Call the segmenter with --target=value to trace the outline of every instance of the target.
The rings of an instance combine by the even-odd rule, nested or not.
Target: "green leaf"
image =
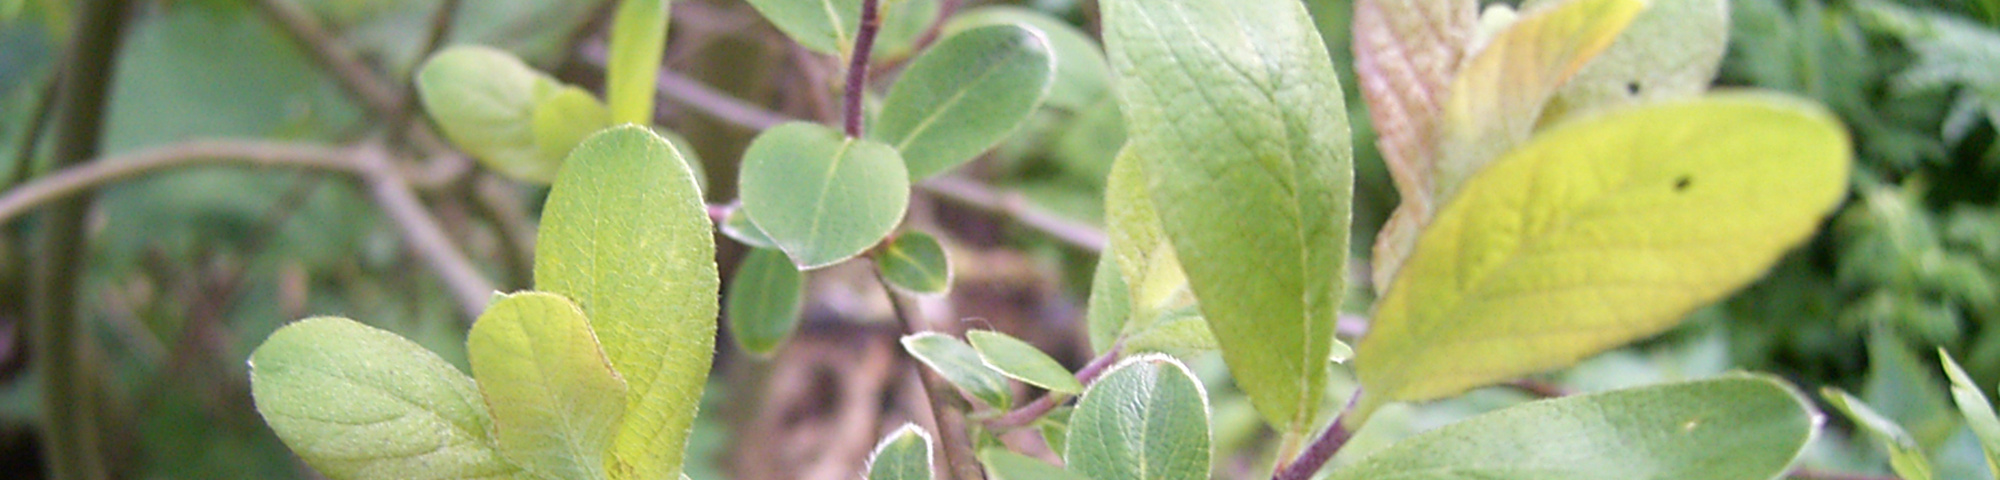
[[[274,332],[251,356],[251,385],[256,408],[280,439],[312,468],[334,480],[378,480],[424,478],[512,478],[520,469],[502,459],[491,436],[491,418],[472,379],[425,349],[397,335],[342,318],[320,317],[298,321]]]
[[[1119,268],[1116,255],[1101,255],[1095,270],[1087,303],[1086,320],[1089,339],[1093,351],[1101,354],[1108,351],[1119,340],[1130,315],[1131,307],[1130,294]]]
[[[1150,321],[1145,329],[1131,332],[1127,340],[1128,352],[1159,352],[1179,356],[1215,350],[1220,348],[1212,332],[1198,310],[1192,306],[1161,310],[1156,318]],[[1337,343],[1330,353],[1331,358],[1344,358],[1338,355],[1348,349],[1343,345]]]
[[[1876,412],[1862,401],[1837,388],[1827,387],[1820,392],[1832,407],[1842,412],[1860,427],[1879,439],[1883,448],[1887,451],[1893,471],[1904,480],[1930,480],[1934,477],[1931,464],[1916,440],[1896,422]]]
[[[564,86],[555,93],[537,103],[531,118],[533,138],[539,158],[563,159],[579,143],[590,135],[610,126],[608,119],[610,114],[606,107],[588,92],[573,86]]]
[[[931,437],[928,432],[913,424],[906,424],[879,442],[867,463],[867,480],[929,480],[933,478]]]
[[[560,83],[523,63],[510,53],[482,46],[461,45],[445,48],[426,61],[416,75],[416,87],[425,109],[452,143],[495,171],[519,180],[546,183],[554,178],[562,157],[544,157],[536,139],[536,111],[541,102],[563,89]]]
[[[1353,364],[1368,394],[1360,410],[1364,415],[1385,400],[1418,401],[1446,397],[1472,388],[1575,363],[1580,358],[1672,328],[1688,313],[1761,276],[1784,252],[1811,235],[1825,214],[1845,195],[1850,156],[1846,134],[1824,109],[1774,95],[1738,94],[1646,106],[1552,129],[1488,167],[1439,213],[1420,239],[1415,254],[1381,300]]]
[[[708,180],[703,161],[699,156],[692,143],[679,133],[655,126],[652,131],[656,134],[667,140],[681,157],[689,168],[695,179],[699,192],[708,192]]]
[[[966,333],[967,338],[981,360],[988,366],[1011,378],[1054,392],[1079,395],[1085,388],[1067,368],[1034,346],[1000,332],[984,330],[973,330]]]
[[[1191,306],[1195,303],[1187,277],[1163,228],[1153,199],[1146,187],[1146,159],[1140,158],[1131,148],[1120,151],[1107,179],[1105,202],[1110,257],[1115,258],[1128,291],[1130,319],[1123,324],[1120,334],[1126,336],[1152,328],[1151,322],[1166,310]]]
[[[1543,124],[1582,113],[1643,102],[1694,96],[1706,91],[1715,78],[1727,49],[1730,25],[1728,0],[1651,0],[1648,7],[1641,12],[1610,46],[1591,60],[1559,89],[1543,113]],[[1525,8],[1552,1],[1527,2]]]
[[[759,248],[749,251],[733,276],[725,300],[731,331],[739,347],[757,356],[768,358],[791,337],[799,321],[805,278],[780,251]]]
[[[1071,470],[1097,480],[1209,479],[1211,457],[1207,397],[1202,386],[1183,364],[1167,356],[1147,355],[1126,359],[1090,386],[1072,414],[1064,459]]]
[[[849,138],[836,131],[817,124],[794,122],[768,129],[758,136],[744,153],[739,187],[743,211],[802,269],[815,269],[838,263],[870,249],[891,232],[904,216],[909,197],[909,181],[903,162],[893,148],[874,141]]]
[[[995,409],[1004,411],[1011,408],[1011,391],[1005,376],[982,361],[977,351],[964,342],[950,336],[934,332],[922,332],[903,337],[900,342],[911,355],[939,374],[944,379]]]
[[[1951,390],[1952,398],[1964,416],[1967,425],[1979,440],[1985,455],[1989,471],[2000,471],[2000,417],[1997,417],[1989,399],[1957,362],[1950,357],[1943,349],[1939,349],[1939,356],[1946,374],[1952,383]]]
[[[612,368],[581,309],[561,296],[540,292],[525,292],[499,297],[471,328],[466,345],[473,375],[492,413],[494,435],[504,456],[534,475],[557,479],[606,479],[606,453],[625,410],[626,383]]]
[[[997,144],[1026,120],[1047,95],[1055,76],[1047,39],[1039,32],[1012,24],[975,28],[949,37],[916,58],[890,89],[869,137],[891,144],[902,154],[912,181],[928,178],[962,164]]]
[[[621,0],[613,20],[609,40],[605,87],[611,111],[610,121],[615,124],[632,123],[651,126],[655,107],[655,84],[663,55],[669,21],[669,0]]]
[[[1111,72],[1103,51],[1090,34],[1063,20],[1034,9],[1003,5],[993,5],[976,8],[954,15],[942,30],[945,36],[979,27],[1012,24],[1026,26],[1040,31],[1048,40],[1054,59],[1054,80],[1047,99],[1049,105],[1072,111],[1080,111],[1098,102],[1109,94]]]
[[[713,356],[719,286],[711,226],[691,172],[667,142],[643,127],[622,125],[591,136],[574,150],[550,193],[542,217],[534,271],[537,288],[572,299],[589,318],[611,363],[628,384],[625,418],[613,442],[609,470],[613,478],[669,478],[680,470],[687,437]]]
[[[1319,417],[1345,273],[1352,187],[1350,134],[1337,73],[1303,4],[1294,0],[1111,0],[1101,2],[1107,44],[1130,137],[1127,149],[1144,163],[1146,184],[1165,230],[1235,379],[1266,421],[1295,440],[1311,429]]]
[[[949,290],[952,280],[952,271],[946,251],[936,238],[926,233],[911,231],[900,235],[877,254],[876,258],[884,280],[891,286],[912,293],[930,295],[940,295]]]
[[[1731,377],[1537,401],[1481,415],[1400,441],[1349,466],[1334,470],[1328,480],[1449,480],[1473,478],[1488,480],[1575,480],[1598,479],[1657,480],[1734,480],[1775,478],[1785,472],[1811,438],[1819,420],[1799,395],[1775,379],[1750,376]]]
[[[731,210],[719,229],[723,234],[747,246],[763,249],[778,249],[777,244],[752,222],[749,217],[739,206]]]
[[[1027,456],[1012,452],[1002,448],[985,448],[978,453],[978,458],[990,478],[994,480],[1090,480],[1089,478]]]
[[[746,0],[763,16],[801,46],[818,53],[846,57],[855,45],[854,37],[858,29],[862,0]],[[939,7],[936,0],[902,0],[883,2],[881,14],[882,26],[874,51],[878,55],[896,53],[907,48],[935,18]]]

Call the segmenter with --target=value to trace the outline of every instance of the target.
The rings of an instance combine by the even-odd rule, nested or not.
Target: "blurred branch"
[[[42,225],[40,251],[32,265],[36,280],[30,285],[30,332],[36,368],[41,377],[42,445],[49,478],[60,480],[95,480],[107,478],[97,420],[103,406],[99,400],[100,378],[77,312],[77,300],[87,238],[84,227],[92,198],[82,197],[54,203]],[[122,40],[127,3],[121,0],[82,0],[76,12],[74,33],[60,68],[58,94],[52,111],[56,136],[52,164],[58,168],[81,163],[98,154],[114,58]]]
[[[291,0],[256,0],[255,5],[303,46],[320,65],[330,71],[341,86],[360,101],[380,119],[397,119],[403,104],[401,89],[384,80],[353,51],[344,46],[314,18],[311,12]]]
[[[663,68],[658,73],[656,81],[657,92],[663,97],[692,108],[719,120],[748,129],[761,131],[797,119],[767,109],[761,106],[739,99],[687,76]],[[583,47],[582,51],[587,61],[595,67],[602,68],[607,64],[607,47],[601,42],[594,42]]]
[[[976,480],[985,478],[975,458],[975,453],[968,434],[964,399],[956,397],[954,388],[934,371],[919,363],[914,365],[933,414],[939,446],[946,464],[942,478],[948,480]],[[893,312],[902,326],[905,336],[929,330],[927,322],[909,308],[883,275],[878,263],[874,269],[875,277],[887,296]]]
[[[1002,193],[978,182],[948,175],[935,177],[917,185],[921,189],[953,202],[1012,218],[1024,225],[1047,234],[1061,241],[1092,252],[1101,252],[1107,243],[1105,233],[1098,228],[1061,217],[1033,205],[1017,193]]]
[[[418,258],[440,277],[468,319],[476,317],[496,289],[457,247],[411,189],[410,184],[389,160],[389,154],[378,144],[349,149],[302,145],[287,142],[218,140],[189,142],[99,159],[88,164],[48,174],[35,181],[0,195],[0,223],[41,206],[85,194],[108,184],[173,169],[206,165],[303,168],[354,175],[364,182],[371,199],[389,216]]]
[[[27,118],[27,127],[18,143],[19,147],[11,170],[6,177],[0,177],[0,189],[10,188],[16,184],[25,181],[32,175],[34,155],[43,132],[51,120],[49,116],[55,101],[60,83],[60,75],[52,70],[40,98],[36,102],[32,116]]]

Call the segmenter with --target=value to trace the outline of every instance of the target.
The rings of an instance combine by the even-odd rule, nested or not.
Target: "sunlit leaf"
[[[604,105],[586,91],[572,86],[563,86],[558,91],[537,103],[531,116],[534,144],[540,158],[562,159],[579,143],[590,135],[609,126],[609,112]]]
[[[473,325],[466,344],[472,371],[487,404],[492,410],[494,435],[504,456],[538,476],[563,479],[607,479],[605,455],[625,409],[626,384],[612,368],[581,309],[561,296],[540,292],[525,292],[499,297]]]
[[[528,66],[509,53],[483,46],[459,45],[441,50],[424,63],[416,75],[416,88],[425,109],[452,143],[495,171],[519,180],[547,183],[554,179],[562,157],[547,158],[536,142],[535,118],[537,106],[564,87],[552,78]]]
[[[609,121],[616,124],[631,123],[652,125],[655,106],[655,81],[663,56],[669,17],[669,0],[621,0],[613,19],[608,41],[608,55],[605,74],[605,90],[611,113]]]
[[[739,188],[745,214],[803,269],[816,269],[837,263],[866,251],[887,236],[902,219],[909,200],[909,179],[903,162],[892,147],[873,141],[846,137],[839,132],[817,124],[793,122],[766,130],[744,152]]]
[[[1650,0],[1648,5],[1608,48],[1591,60],[1560,88],[1545,110],[1542,123],[1602,109],[1647,101],[1689,97],[1705,91],[1714,80],[1727,50],[1730,6],[1728,0]],[[1536,5],[1555,0],[1527,2]]]

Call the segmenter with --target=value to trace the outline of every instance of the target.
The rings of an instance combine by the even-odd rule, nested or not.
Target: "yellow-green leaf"
[[[559,91],[537,103],[532,116],[532,123],[534,143],[541,158],[564,159],[572,149],[586,137],[609,126],[609,111],[597,98],[580,88],[564,85]],[[552,168],[559,168],[560,162],[552,162]],[[553,179],[553,169],[550,174]]]
[[[1938,353],[1946,373],[1951,383],[1951,394],[1954,402],[1962,413],[1966,424],[1978,438],[1984,452],[1989,471],[2000,471],[2000,416],[1997,416],[1988,398],[1982,390],[1950,355],[1941,348]]]
[[[1296,441],[1319,421],[1337,312],[1344,285],[1352,188],[1351,146],[1343,95],[1327,50],[1303,4],[1295,0],[1108,0],[1100,2],[1107,48],[1116,74],[1119,99],[1127,120],[1130,155],[1143,161],[1148,194],[1234,378],[1265,420]]]
[[[453,144],[495,171],[519,180],[546,183],[554,178],[562,157],[545,157],[536,142],[535,117],[537,106],[562,89],[563,85],[545,74],[535,70],[505,51],[477,45],[460,45],[441,50],[422,65],[416,75],[416,88],[425,110]]]
[[[610,121],[615,124],[630,123],[648,125],[652,124],[655,107],[655,80],[661,65],[669,19],[669,0],[621,0],[614,17],[608,43],[608,58],[606,68],[606,95],[611,113]]]
[[[1845,196],[1850,158],[1848,134],[1823,108],[1775,95],[1735,94],[1647,106],[1548,130],[1475,176],[1424,232],[1406,268],[1382,299],[1354,362],[1371,402],[1431,400],[1526,374],[1569,365],[1582,357],[1669,329],[1691,310],[1715,300],[1762,275],[1786,251],[1812,234],[1825,214]]]
[[[541,292],[525,292],[500,297],[480,316],[468,335],[467,348],[473,374],[493,416],[493,431],[502,454],[527,471],[550,479],[606,479],[606,452],[625,409],[626,384],[612,368],[581,309],[562,296]]]
[[[472,379],[422,347],[400,336],[343,318],[321,317],[298,321],[274,332],[251,356],[251,387],[257,411],[286,445],[315,470],[335,480],[449,479],[510,479],[521,470],[502,458],[490,434],[492,419]]]
[[[1650,0],[1648,7],[1638,15],[1613,44],[1589,62],[1558,90],[1543,114],[1542,124],[1605,108],[1649,101],[1693,96],[1705,91],[1714,80],[1727,49],[1730,7],[1728,0]],[[1527,2],[1531,6],[1555,0]]]
[[[1477,25],[1478,0],[1357,0],[1353,3],[1354,69],[1377,136],[1376,145],[1400,195],[1404,211],[1433,212],[1430,194],[1430,172],[1436,151],[1437,129],[1443,101]],[[1377,246],[1407,246],[1407,237],[1413,238],[1424,218],[1407,213],[1396,215],[1377,236],[1388,240],[1378,241]],[[1377,293],[1389,283],[1386,277],[1376,277]],[[1377,254],[1378,259],[1397,256]]]
[[[612,443],[611,478],[671,478],[680,471],[687,438],[713,356],[719,287],[711,225],[690,170],[665,140],[643,127],[628,126],[610,128],[587,139],[570,154],[544,208],[536,252],[535,287],[573,300],[589,319],[612,365],[628,384],[625,418]]]
[[[1609,46],[1645,5],[1642,0],[1569,0],[1546,8],[1530,9],[1474,51],[1462,64],[1448,88],[1437,127],[1437,143],[1424,192],[1399,205],[1379,237],[1375,248],[1373,277],[1379,292],[1390,285],[1417,238],[1438,209],[1452,200],[1461,183],[1499,156],[1530,138],[1545,106],[1557,90],[1592,58]],[[1408,199],[1414,196],[1406,190],[1402,195]]]

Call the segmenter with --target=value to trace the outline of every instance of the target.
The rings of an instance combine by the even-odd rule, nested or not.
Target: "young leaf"
[[[610,122],[615,124],[632,123],[651,126],[655,107],[655,83],[661,63],[669,20],[669,0],[620,0],[609,37],[609,51],[606,69],[605,89],[611,112]]]
[[[1424,177],[1430,182],[1421,193],[1403,192],[1404,198],[1378,237],[1372,260],[1378,293],[1386,291],[1436,210],[1451,200],[1464,181],[1503,153],[1528,140],[1550,98],[1570,77],[1613,42],[1645,4],[1639,0],[1575,0],[1528,11],[1471,54],[1456,74],[1445,95],[1436,129],[1436,148]]]
[[[280,439],[314,469],[334,480],[382,480],[416,478],[507,478],[520,470],[502,458],[490,436],[491,418],[472,379],[418,345],[396,335],[342,318],[318,317],[290,324],[273,333],[251,356],[251,386],[256,408]]]
[[[1965,422],[1979,440],[1986,457],[1989,471],[2000,471],[2000,417],[1996,417],[1995,412],[1988,398],[1959,365],[1941,348],[1939,354],[1944,369],[1952,385],[1951,390],[1952,398],[1965,418]]]
[[[777,244],[752,222],[742,209],[738,207],[731,210],[718,230],[727,236],[747,246],[762,249],[778,249]]]
[[[1011,407],[1011,393],[1005,376],[987,365],[981,360],[978,352],[964,342],[950,336],[934,332],[922,332],[904,337],[900,341],[911,355],[930,368],[940,374],[944,379],[995,409],[1004,411]]]
[[[1354,65],[1356,76],[1377,134],[1377,146],[1403,203],[1378,236],[1377,248],[1406,248],[1434,207],[1430,195],[1432,163],[1436,152],[1437,126],[1442,110],[1442,103],[1477,24],[1478,0],[1356,0],[1353,4]],[[1388,286],[1390,278],[1380,275],[1373,278],[1378,294]],[[1376,253],[1375,258],[1400,258],[1401,252]],[[1393,271],[1379,268],[1375,272],[1386,273]]]
[[[1101,255],[1095,270],[1086,308],[1086,323],[1092,351],[1100,353],[1107,352],[1118,341],[1130,314],[1130,295],[1119,269],[1115,255]]]
[[[875,257],[884,279],[892,286],[912,293],[928,295],[941,295],[949,290],[952,280],[952,271],[946,251],[936,238],[926,233],[911,231],[900,235]]]
[[[1167,356],[1147,355],[1124,360],[1089,387],[1072,414],[1064,458],[1071,470],[1097,480],[1164,480],[1209,478],[1211,457],[1207,398],[1203,387],[1181,363]]]
[[[1007,376],[1050,391],[1071,394],[1080,394],[1085,388],[1068,369],[1033,345],[999,332],[984,330],[973,330],[966,333],[967,338],[979,357],[985,364]]]
[[[1934,478],[1933,469],[1923,450],[1912,436],[1894,421],[1878,413],[1862,401],[1837,388],[1827,387],[1821,393],[1828,403],[1845,414],[1857,425],[1879,439],[1889,456],[1892,469],[1902,480],[1930,480]]]
[[[743,156],[739,188],[745,214],[803,269],[814,269],[832,265],[870,249],[891,232],[904,215],[909,195],[909,177],[901,159],[893,148],[874,141],[844,137],[840,132],[816,124],[793,122],[766,130],[753,141]]]
[[[525,292],[500,297],[481,315],[468,334],[467,349],[473,375],[493,415],[494,434],[503,455],[532,474],[557,479],[607,479],[605,455],[625,409],[626,384],[612,368],[588,322],[576,305],[561,296],[540,292]]]
[[[1353,464],[1334,470],[1328,480],[1450,480],[1472,478],[1491,480],[1608,479],[1647,480],[1733,480],[1774,478],[1783,473],[1812,437],[1820,419],[1794,391],[1773,378],[1738,376],[1538,401],[1481,415],[1400,441]]]
[[[1119,152],[1107,179],[1105,202],[1110,257],[1115,258],[1128,291],[1130,316],[1118,333],[1124,336],[1150,329],[1153,321],[1168,309],[1192,306],[1194,302],[1187,277],[1163,228],[1152,197],[1147,188],[1146,159],[1142,158],[1131,148]]]
[[[1584,123],[1573,122],[1551,129],[1489,167],[1431,222],[1406,268],[1380,303],[1354,364],[1369,396],[1361,411],[1387,400],[1419,401],[1439,398],[1529,373],[1562,367],[1588,355],[1669,329],[1688,312],[1756,279],[1789,248],[1811,235],[1824,215],[1845,196],[1850,157],[1848,137],[1831,115],[1819,107],[1772,95],[1736,94],[1635,108]]]
[[[1030,457],[1009,451],[1003,448],[985,448],[978,453],[978,459],[993,480],[1091,480],[1091,479]]]
[[[1108,95],[1110,88],[1110,69],[1102,49],[1090,34],[1063,20],[1034,9],[1003,5],[991,5],[968,10],[953,16],[943,29],[944,34],[949,35],[979,27],[1012,24],[1026,26],[1039,31],[1048,39],[1054,62],[1054,79],[1046,104],[1074,112],[1090,107]]]
[[[532,114],[532,128],[534,143],[540,159],[563,159],[579,143],[590,135],[609,126],[609,112],[605,106],[585,90],[572,86],[563,86],[555,93],[537,103]]]
[[[913,181],[939,174],[968,161],[987,150],[1018,128],[1045,98],[1055,77],[1047,39],[1038,31],[1015,25],[999,25],[973,29],[948,37],[916,58],[890,89],[870,136],[893,146],[901,153]]]
[[[1350,134],[1341,90],[1329,56],[1303,4],[1294,0],[1102,0],[1107,47],[1118,79],[1118,92],[1131,137],[1127,147],[1144,165],[1146,185],[1162,224],[1233,375],[1264,419],[1293,439],[1304,435],[1318,420],[1344,280],[1352,186]]]
[[[1730,7],[1728,0],[1651,0],[1650,5],[1635,18],[1614,43],[1588,63],[1558,90],[1543,114],[1543,124],[1582,113],[1646,101],[1688,97],[1700,94],[1713,82],[1727,49]],[[1530,1],[1524,8],[1551,1]]]
[[[882,440],[871,454],[867,466],[867,480],[931,480],[933,476],[931,439],[929,433],[914,424],[906,424]]]
[[[768,358],[792,335],[798,323],[803,300],[804,277],[780,251],[759,248],[750,250],[736,270],[727,293],[725,312],[729,318],[731,331],[739,347],[757,356]]]
[[[416,88],[425,109],[452,143],[495,171],[519,180],[547,183],[554,178],[562,157],[543,157],[536,141],[534,117],[539,104],[563,88],[558,82],[525,64],[507,52],[482,46],[452,46],[437,53],[424,63],[416,75]]]
[[[719,286],[711,226],[690,170],[667,142],[643,127],[622,125],[586,138],[570,155],[544,207],[534,270],[536,288],[572,299],[588,317],[612,365],[628,384],[625,418],[613,441],[608,469],[613,478],[670,478],[680,470],[687,438],[713,355]]]

